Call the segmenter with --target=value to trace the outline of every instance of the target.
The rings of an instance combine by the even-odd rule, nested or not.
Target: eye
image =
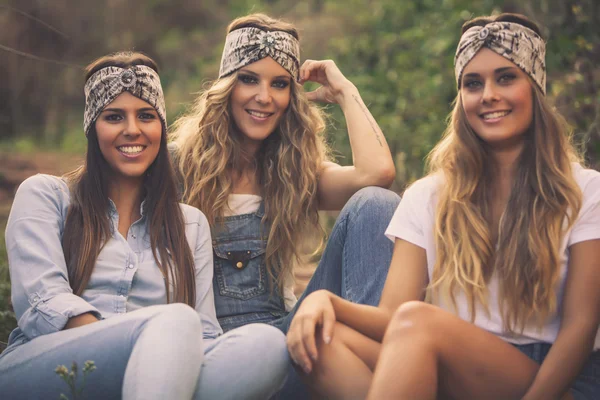
[[[468,90],[474,90],[479,89],[482,85],[482,83],[480,81],[472,79],[473,80],[468,80],[464,81],[463,86],[465,88]]]
[[[143,120],[152,120],[156,119],[156,115],[152,113],[146,112],[142,112],[144,113],[139,114],[139,118]]]
[[[277,80],[272,83],[273,88],[274,87],[280,89],[284,89],[289,86],[289,81],[287,80]]]
[[[509,83],[515,79],[516,77],[516,75],[509,73],[501,75],[498,79],[498,82],[503,83]]]
[[[241,74],[238,76],[238,80],[245,84],[250,84],[257,83],[258,81],[256,77],[249,75],[245,74]]]
[[[123,116],[117,113],[112,113],[110,114],[105,114],[104,119],[105,121],[112,122],[120,122],[123,118]]]

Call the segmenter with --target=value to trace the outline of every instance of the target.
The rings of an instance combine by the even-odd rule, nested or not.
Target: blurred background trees
[[[0,11],[0,142],[32,142],[36,146],[79,151],[85,144],[81,129],[83,98],[83,65],[106,53],[127,49],[141,50],[158,59],[166,92],[169,120],[173,121],[207,81],[216,77],[227,24],[234,18],[252,11],[260,11],[295,22],[301,30],[303,58],[332,58],[357,86],[383,129],[396,157],[398,169],[398,188],[422,174],[423,159],[443,130],[451,103],[456,93],[452,62],[462,23],[473,16],[502,12],[522,12],[540,23],[549,43],[547,56],[549,96],[573,126],[588,151],[589,160],[595,165],[600,154],[600,93],[600,2],[596,0],[431,0],[409,1],[387,0],[201,0],[94,0],[76,1],[3,0]],[[331,106],[330,138],[338,152],[340,163],[348,162],[350,154],[341,114],[337,107]],[[39,58],[28,57],[15,52],[23,52]]]
[[[5,341],[16,322],[9,304],[10,287],[3,233],[14,189],[21,180],[37,171],[64,173],[66,166],[57,167],[71,156],[82,157],[86,142],[82,131],[83,109],[83,66],[101,55],[122,50],[135,50],[147,53],[158,61],[165,90],[169,122],[173,122],[208,81],[216,78],[227,26],[233,18],[253,12],[262,12],[294,22],[301,31],[302,59],[331,58],[357,87],[386,135],[396,161],[397,175],[394,189],[398,191],[423,174],[424,158],[442,133],[456,93],[453,58],[463,22],[475,16],[504,12],[524,13],[540,24],[547,41],[548,97],[570,122],[591,166],[600,168],[600,0],[198,0],[0,0],[0,341]],[[350,163],[351,155],[342,115],[338,106],[329,106],[329,137],[340,163]],[[18,165],[11,156],[27,150],[29,163]],[[58,154],[43,155],[49,149]],[[38,166],[43,160],[52,165]]]

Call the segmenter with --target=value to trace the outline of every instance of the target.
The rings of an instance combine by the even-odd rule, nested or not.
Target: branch
[[[51,59],[41,57],[28,53],[17,50],[0,44],[0,50],[4,50],[11,53],[28,58],[40,61],[52,63],[69,67],[81,69],[84,67],[76,64],[67,63]]]
[[[24,16],[38,23],[61,36],[65,39],[70,41],[70,37],[56,28],[34,16],[23,11],[7,6],[0,5],[0,7]]]

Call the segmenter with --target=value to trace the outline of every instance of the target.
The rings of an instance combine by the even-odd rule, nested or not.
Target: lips
[[[120,146],[117,146],[117,150],[122,154],[127,157],[134,157],[140,154],[145,150],[146,146],[140,145],[124,145]]]
[[[244,110],[252,117],[255,119],[264,120],[273,115],[275,114],[271,112],[266,112],[248,109]]]
[[[504,111],[499,111],[487,112],[480,115],[481,118],[486,121],[495,120],[497,120],[506,116],[512,111],[508,110],[502,110]]]

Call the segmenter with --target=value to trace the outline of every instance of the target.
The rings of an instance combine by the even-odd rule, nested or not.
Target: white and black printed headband
[[[164,97],[159,77],[155,70],[142,64],[126,68],[111,66],[103,68],[94,73],[87,81],[84,88],[86,103],[84,117],[84,129],[86,136],[91,127],[105,107],[116,99],[121,93],[126,91],[146,102],[155,108],[163,125],[163,129],[166,129],[166,111]]]
[[[300,57],[299,41],[292,35],[286,32],[280,31],[266,31],[253,27],[247,27],[234,30],[227,35],[220,65],[219,78],[224,77],[250,64],[269,56],[290,73],[295,80],[299,79]]]
[[[455,56],[455,73],[458,86],[460,88],[462,74],[465,67],[480,50],[485,47],[504,57],[515,64],[531,77],[545,95],[546,89],[545,44],[542,38],[532,30],[518,23],[506,22],[493,22],[482,26],[475,26],[468,29],[461,37]]]

